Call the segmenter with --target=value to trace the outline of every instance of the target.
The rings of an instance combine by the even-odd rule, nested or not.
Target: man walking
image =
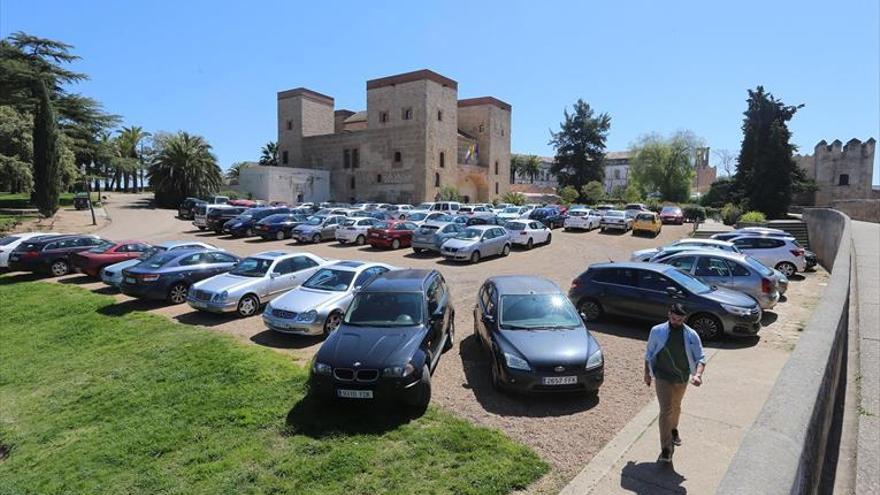
[[[658,423],[660,433],[661,453],[657,462],[664,463],[671,462],[674,447],[682,444],[678,429],[682,401],[688,382],[699,387],[702,383],[702,375],[705,368],[705,358],[701,341],[699,335],[684,323],[686,312],[680,303],[674,303],[668,310],[668,321],[652,328],[648,339],[644,369],[644,382],[650,387],[653,377],[660,410]]]

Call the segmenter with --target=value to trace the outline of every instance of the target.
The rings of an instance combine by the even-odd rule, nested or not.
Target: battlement
[[[814,148],[814,153],[816,156],[831,157],[828,155],[833,155],[850,156],[855,155],[861,157],[873,157],[876,140],[872,137],[863,142],[857,138],[852,138],[844,145],[839,139],[835,139],[830,145],[824,140],[820,141]],[[797,158],[802,155],[796,155]]]

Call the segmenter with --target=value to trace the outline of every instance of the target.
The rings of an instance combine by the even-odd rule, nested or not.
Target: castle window
[[[376,179],[377,183],[382,183],[382,176],[381,174],[377,174],[377,178]]]
[[[400,163],[402,160],[401,152],[397,151],[395,151],[394,154],[394,162],[396,163]]]
[[[412,119],[413,113],[413,111],[411,107],[407,107],[402,110],[402,119],[404,120],[408,120]]]
[[[385,123],[388,122],[389,116],[388,112],[386,111],[382,111],[379,116],[379,120],[381,123]]]
[[[343,168],[347,169],[351,167],[351,159],[350,150],[348,149],[344,149],[344,153]]]
[[[495,182],[495,193],[496,195],[499,194],[499,183],[497,182]]]
[[[282,164],[288,164],[289,160],[288,151],[286,151],[286,150],[282,152]]]
[[[355,182],[355,178],[353,175],[350,179],[350,189],[355,189],[356,185]]]
[[[505,132],[503,128],[501,128],[501,136],[503,137]]]
[[[480,124],[478,130],[478,132],[482,133],[483,131],[484,133],[484,125],[482,124]]]
[[[839,184],[837,185],[844,186],[848,186],[849,184],[849,175],[847,174],[841,174],[839,177]]]
[[[445,154],[444,152],[440,152],[439,159],[439,165],[441,168],[445,167]]]
[[[435,173],[435,182],[434,180],[435,187],[440,187],[440,175],[439,173]]]
[[[351,158],[351,164],[352,168],[359,168],[359,149],[356,148],[351,150],[352,155]]]
[[[443,114],[442,110],[438,110],[437,115],[437,119],[438,121],[442,121]]]
[[[286,124],[287,126],[287,130],[292,130],[292,120],[287,120]]]
[[[499,163],[496,159],[494,166],[495,175],[498,175],[499,173]]]

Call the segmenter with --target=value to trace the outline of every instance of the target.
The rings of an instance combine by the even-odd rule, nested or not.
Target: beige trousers
[[[655,379],[655,388],[659,404],[660,413],[658,421],[660,434],[661,448],[667,448],[673,451],[672,434],[672,430],[678,428],[679,419],[681,411],[681,404],[687,387],[687,383],[674,383],[660,379]]]

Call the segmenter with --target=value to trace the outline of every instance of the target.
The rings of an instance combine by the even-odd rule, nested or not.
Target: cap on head
[[[676,315],[681,316],[686,316],[687,314],[686,310],[685,309],[681,303],[676,302],[671,305],[669,309],[669,312]]]

